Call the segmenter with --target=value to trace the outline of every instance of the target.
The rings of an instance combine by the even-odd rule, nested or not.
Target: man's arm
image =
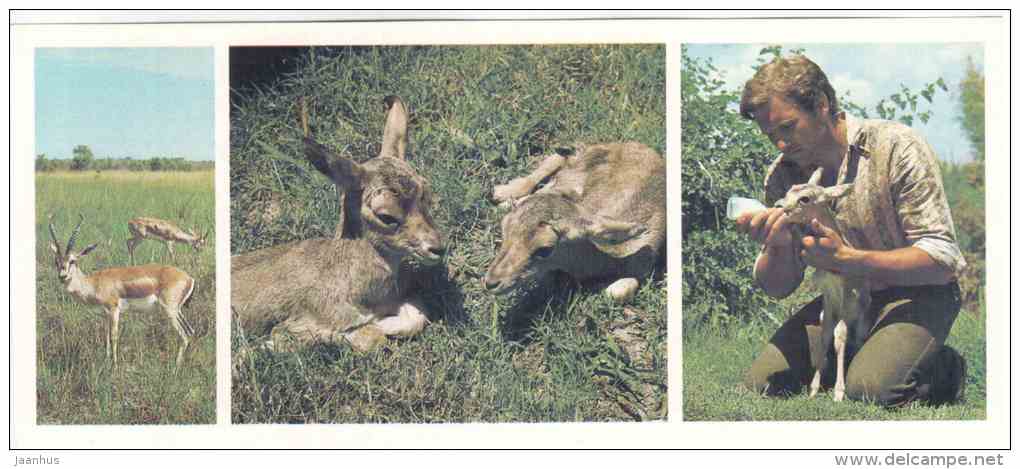
[[[757,259],[754,269],[754,281],[769,296],[781,298],[788,296],[800,285],[804,274],[804,266],[798,257],[792,233],[782,209],[772,208],[753,214],[747,214],[736,219],[737,231],[747,234],[753,239],[763,244],[763,248]]]
[[[818,268],[852,276],[864,277],[891,286],[942,285],[954,279],[954,272],[948,267],[938,263],[925,251],[913,246],[884,251],[873,251],[856,249],[844,244],[834,230],[821,224],[816,219],[811,225],[817,236],[804,236],[801,256],[808,264]]]

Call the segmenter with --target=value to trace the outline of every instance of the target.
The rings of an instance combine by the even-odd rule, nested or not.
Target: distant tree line
[[[78,145],[72,151],[73,156],[70,160],[62,159],[50,159],[44,154],[37,154],[35,161],[35,170],[39,172],[60,171],[106,171],[115,170],[138,171],[190,171],[211,170],[215,166],[213,161],[188,161],[181,157],[164,157],[142,158],[138,159],[130,157],[122,158],[96,158],[90,148],[86,145]]]

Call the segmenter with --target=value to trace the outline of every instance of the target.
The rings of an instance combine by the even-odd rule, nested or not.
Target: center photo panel
[[[236,424],[665,421],[667,416],[666,163],[665,45],[614,45],[310,47],[232,47],[230,51],[231,421]]]

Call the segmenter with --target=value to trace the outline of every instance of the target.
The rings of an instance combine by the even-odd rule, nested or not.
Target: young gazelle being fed
[[[183,314],[182,307],[194,292],[195,282],[188,274],[174,267],[153,264],[140,266],[110,268],[86,275],[79,266],[79,259],[95,249],[98,244],[92,244],[77,253],[71,252],[85,217],[81,215],[81,219],[73,231],[63,251],[61,251],[52,222],[48,225],[52,240],[50,248],[55,254],[55,264],[59,278],[67,292],[80,302],[103,307],[107,321],[106,352],[116,368],[120,314],[128,310],[153,310],[159,307],[166,313],[182,341],[176,360],[177,368],[181,366],[194,331]]]
[[[197,236],[193,230],[184,230],[167,221],[159,219],[146,217],[138,217],[129,221],[128,226],[132,236],[126,241],[132,265],[134,261],[134,249],[145,239],[154,239],[164,241],[167,250],[175,261],[175,256],[172,245],[176,242],[190,245],[195,252],[200,251],[206,241],[210,230],[201,236]]]
[[[368,350],[383,342],[386,336],[413,336],[420,332],[428,322],[421,303],[409,294],[411,279],[401,272],[401,262],[409,257],[424,265],[437,265],[444,256],[444,245],[429,213],[432,197],[429,185],[405,160],[408,114],[400,99],[391,95],[383,101],[388,110],[380,155],[360,164],[335,154],[309,138],[305,138],[305,155],[315,168],[331,179],[342,196],[341,221],[333,238],[320,238],[291,243],[234,256],[232,260],[232,305],[239,324],[249,333],[271,335],[270,345],[276,349],[346,341],[359,350]],[[307,112],[302,114],[307,136]]]
[[[631,142],[564,149],[544,158],[533,173],[494,188],[493,199],[514,206],[502,220],[503,242],[483,281],[486,288],[495,293],[505,293],[533,281],[541,282],[553,271],[565,272],[578,281],[602,280],[611,282],[605,291],[614,300],[621,303],[629,301],[638,289],[638,282],[652,271],[662,253],[666,236],[666,164],[664,158],[645,145]]]
[[[847,344],[852,344],[855,350],[860,348],[876,320],[870,311],[871,289],[868,279],[844,275],[816,268],[813,278],[814,282],[822,292],[823,302],[821,347],[816,350],[813,360],[818,366],[810,386],[810,394],[813,398],[821,388],[821,375],[832,366],[827,352],[834,347],[836,356],[836,379],[834,387],[834,401],[841,401],[845,398],[846,381],[845,377]],[[826,188],[821,186],[822,168],[818,168],[805,184],[795,185],[790,188],[784,198],[778,201],[774,206],[782,208],[792,223],[794,239],[800,241],[814,220],[840,233],[831,205],[834,201],[849,194],[853,184],[844,184]],[[844,243],[852,246],[845,236],[840,234]]]

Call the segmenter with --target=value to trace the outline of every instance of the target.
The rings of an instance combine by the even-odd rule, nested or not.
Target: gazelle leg
[[[815,371],[815,373],[810,385],[810,392],[809,397],[813,398],[817,395],[821,387],[821,369]]]
[[[172,242],[171,241],[167,241],[166,240],[165,245],[169,253],[172,260],[176,262],[175,255],[175,254],[173,250]]]
[[[134,262],[134,251],[136,246],[140,239],[133,237],[128,239],[126,243],[129,254],[130,262],[133,266]]]
[[[514,179],[505,184],[494,186],[492,198],[497,202],[506,202],[523,197],[533,192],[538,184],[558,171],[566,161],[565,157],[558,154],[546,156],[543,160],[532,173],[526,176]]]
[[[841,320],[834,328],[834,345],[836,352],[836,380],[834,388],[834,401],[839,402],[844,399],[846,386],[844,370],[846,366],[845,359],[845,355],[847,340],[847,326],[845,322]]]
[[[116,306],[108,311],[110,324],[109,333],[109,340],[108,345],[112,344],[112,365],[115,369],[117,365],[119,330],[119,318],[121,310],[119,306]]]
[[[192,327],[187,321],[183,314],[179,305],[163,305],[166,313],[172,325],[181,337],[182,342],[177,355],[175,363],[175,371],[180,368],[182,364],[190,345],[190,338],[194,335],[194,331]]]
[[[417,301],[413,300],[405,303],[400,306],[396,315],[386,317],[376,321],[376,325],[385,336],[396,336],[409,337],[419,334],[429,321],[424,313],[424,307]]]

